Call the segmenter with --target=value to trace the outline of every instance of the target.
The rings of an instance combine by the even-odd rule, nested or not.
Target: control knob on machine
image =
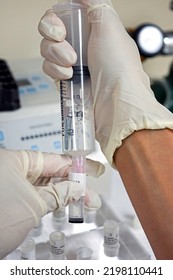
[[[138,47],[141,56],[146,57],[152,57],[161,53],[164,46],[164,33],[160,27],[154,24],[150,23],[144,23],[137,27],[134,32],[131,33],[132,38],[134,39]]]

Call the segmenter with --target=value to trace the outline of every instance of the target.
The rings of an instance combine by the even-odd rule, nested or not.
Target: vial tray
[[[112,258],[122,260],[141,260],[145,259],[147,260],[152,259],[151,252],[146,249],[141,241],[135,235],[128,224],[119,220],[117,216],[110,209],[106,202],[102,199],[102,205],[99,211],[95,212],[89,211],[85,211],[85,222],[81,224],[72,224],[68,222],[68,214],[66,213],[65,220],[56,220],[51,213],[42,218],[41,223],[39,227],[35,228],[30,232],[29,236],[35,240],[36,248],[36,259],[41,260],[49,260],[49,236],[51,232],[56,231],[62,231],[66,236],[66,260],[76,260],[77,258],[76,252],[78,248],[83,247],[88,247],[93,250],[92,260],[103,260],[109,258],[104,253],[104,248],[103,244],[104,240],[103,225],[105,220],[109,219],[113,219],[119,223],[119,229],[120,247],[118,256]],[[9,259],[16,258],[13,253],[6,258]],[[15,253],[17,255],[17,249]]]

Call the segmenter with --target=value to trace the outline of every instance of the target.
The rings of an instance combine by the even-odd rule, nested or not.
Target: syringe
[[[95,150],[94,118],[93,111],[93,106],[91,88],[91,83],[87,60],[87,49],[90,30],[86,8],[77,0],[66,1],[59,1],[59,4],[53,6],[54,11],[63,22],[66,28],[67,32],[66,40],[72,45],[77,54],[77,60],[73,68],[73,77],[68,80],[64,80],[60,82],[61,107],[62,129],[62,140],[63,152],[72,156],[73,158],[71,171],[69,175],[69,180],[72,180],[80,182],[85,190],[86,181],[85,160],[86,156]],[[69,205],[69,222],[77,222],[79,223],[84,221],[84,199],[82,195],[80,200]]]

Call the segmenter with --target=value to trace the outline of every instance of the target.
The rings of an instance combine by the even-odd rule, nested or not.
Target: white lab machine
[[[88,247],[92,249],[93,253],[93,259],[105,259],[103,244],[103,225],[106,219],[114,219],[119,223],[120,231],[120,252],[119,259],[154,259],[153,253],[142,229],[138,221],[134,210],[127,195],[119,175],[117,171],[113,170],[107,163],[105,158],[101,152],[98,144],[96,142],[96,151],[87,157],[98,160],[104,163],[106,167],[105,173],[99,179],[87,178],[87,185],[95,190],[101,195],[102,201],[102,206],[97,214],[91,214],[86,213],[86,222],[82,224],[69,224],[67,220],[55,221],[52,213],[43,217],[39,227],[36,229],[39,234],[33,234],[34,230],[30,233],[36,244],[36,259],[48,259],[48,245],[49,235],[56,230],[62,230],[67,237],[67,259],[77,259],[74,252],[78,250],[78,246],[83,248]],[[22,149],[40,150],[46,152],[51,152],[62,153],[61,117],[61,113],[59,95],[56,87],[53,81],[42,72],[42,58],[37,59],[32,59],[16,61],[8,61],[9,66],[13,74],[19,85],[20,98],[21,108],[13,111],[5,112],[0,112],[0,148],[15,149],[13,150]],[[17,258],[18,250],[7,256],[7,259]]]
[[[20,100],[21,107],[19,109],[11,111],[0,112],[0,148],[17,149],[22,149],[41,150],[47,152],[61,152],[61,119],[59,97],[56,87],[53,82],[42,72],[42,59],[37,59],[31,60],[22,60],[7,62],[19,86]]]

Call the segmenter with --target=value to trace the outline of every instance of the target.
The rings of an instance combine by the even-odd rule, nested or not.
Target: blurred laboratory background
[[[17,0],[13,1],[9,0],[0,0],[0,79],[0,83],[6,81],[8,88],[4,87],[14,99],[12,104],[8,104],[8,100],[4,100],[4,109],[0,107],[0,148],[41,150],[44,151],[61,153],[61,118],[60,107],[57,105],[59,101],[58,93],[53,81],[42,72],[42,59],[40,55],[40,43],[42,38],[38,31],[38,24],[45,11],[51,8],[53,4],[56,4],[56,0]],[[136,41],[140,50],[143,66],[150,78],[152,86],[158,100],[173,112],[173,84],[171,74],[173,74],[172,64],[173,46],[173,18],[172,1],[168,0],[111,0],[118,13],[125,27],[131,35]],[[92,217],[92,226],[83,228],[83,235],[80,231],[79,224],[76,229],[68,226],[64,231],[69,237],[73,245],[79,242],[81,246],[88,246],[88,230],[96,230],[98,227],[100,232],[92,231],[91,235],[96,239],[102,241],[100,230],[105,219],[115,219],[120,225],[120,258],[129,259],[150,259],[154,258],[152,251],[127,195],[117,171],[111,169],[106,162],[98,147],[96,153],[90,156],[97,160],[101,160],[106,166],[106,172],[101,178],[97,179],[88,178],[88,184],[99,193],[100,193],[103,199],[103,204],[102,208],[98,214],[97,221],[93,223]],[[44,235],[33,237],[38,245],[38,249],[48,240],[50,232],[59,228],[58,225],[52,226],[50,215],[42,221],[42,225],[46,225],[46,232],[43,228]],[[10,73],[7,80],[4,74],[9,66]],[[18,87],[20,97],[14,97]],[[0,88],[1,100],[3,99],[3,88]],[[37,258],[46,258],[42,249],[42,255]],[[70,254],[70,258],[73,258],[73,254]],[[98,249],[93,246],[93,250]],[[100,239],[97,238],[98,234]]]
[[[0,34],[1,38],[0,55],[8,60],[15,59],[39,57],[39,48],[41,37],[38,32],[38,22],[47,9],[51,8],[57,1],[47,0],[30,1],[22,0],[17,0],[13,1],[7,0],[0,0]],[[140,24],[147,23],[152,23],[157,25],[164,31],[169,31],[173,30],[173,12],[170,8],[170,0],[150,0],[145,1],[141,0],[111,0],[126,28],[136,29]],[[158,56],[153,59],[149,59],[144,63],[144,67],[151,78],[160,77],[167,74],[169,64],[172,60],[172,56]]]

